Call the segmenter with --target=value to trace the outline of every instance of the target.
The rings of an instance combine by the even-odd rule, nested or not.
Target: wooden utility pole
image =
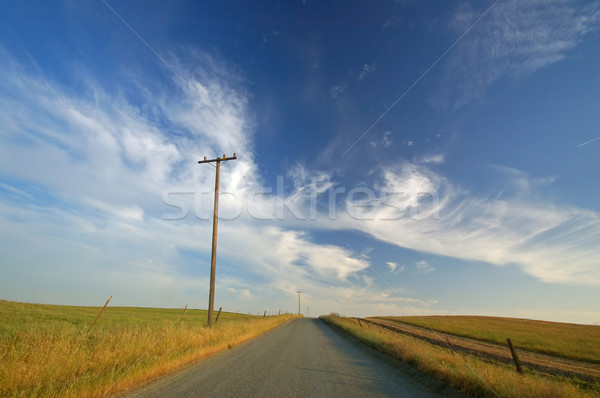
[[[298,296],[298,307],[299,305],[298,315],[301,315],[300,298],[300,294],[302,293],[302,290],[297,290]]]
[[[216,162],[216,173],[215,186],[214,201],[213,224],[212,246],[211,259],[210,288],[209,293],[208,323],[208,327],[212,327],[213,321],[214,297],[215,280],[216,260],[217,238],[218,210],[219,187],[220,167],[221,162],[237,159],[235,152],[233,156],[228,158],[224,153],[221,159],[219,158],[207,160],[205,156],[203,160],[197,162],[200,164]]]

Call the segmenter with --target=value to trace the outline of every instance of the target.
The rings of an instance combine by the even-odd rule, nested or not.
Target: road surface
[[[413,378],[404,374],[398,369],[387,363],[369,349],[342,336],[315,318],[300,318],[292,321],[256,339],[220,353],[174,374],[147,385],[128,397],[376,397],[436,397],[443,396],[433,391],[441,385],[422,377]]]

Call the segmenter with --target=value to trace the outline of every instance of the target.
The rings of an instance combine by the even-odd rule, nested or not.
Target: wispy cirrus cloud
[[[444,162],[445,158],[444,154],[438,153],[430,153],[417,158],[414,160],[418,163],[431,164],[440,164]]]
[[[600,285],[600,270],[598,266],[600,234],[600,215],[594,211],[568,206],[559,206],[536,199],[535,191],[540,182],[547,183],[552,180],[531,178],[524,173],[511,169],[507,169],[514,180],[514,189],[502,198],[478,195],[456,186],[424,165],[404,163],[397,166],[383,170],[377,187],[378,195],[368,202],[346,203],[347,207],[355,206],[338,220],[341,227],[356,229],[370,234],[377,239],[403,247],[434,254],[462,259],[482,261],[497,265],[517,265],[527,273],[547,282],[587,285]],[[428,268],[423,263],[421,270]]]
[[[425,260],[421,260],[415,264],[415,267],[418,272],[421,272],[427,274],[433,272],[436,268],[432,266]]]
[[[330,90],[330,96],[332,99],[336,99],[342,94],[343,94],[346,89],[346,84],[342,84],[338,85],[333,85]]]
[[[398,273],[404,271],[404,266],[399,264],[395,262],[386,262],[386,264],[390,272],[394,273]]]
[[[553,177],[534,178],[517,169],[497,165],[489,167],[498,174],[502,191],[488,194],[476,193],[454,184],[442,175],[430,169],[427,163],[402,162],[382,169],[376,176],[371,189],[364,186],[348,191],[331,180],[329,192],[322,191],[323,200],[339,191],[338,201],[333,220],[330,205],[328,214],[319,213],[311,221],[320,228],[332,230],[353,230],[368,234],[374,238],[397,246],[435,255],[485,262],[499,266],[518,266],[526,273],[546,282],[594,286],[600,285],[600,269],[598,265],[600,234],[600,214],[588,209],[550,203],[539,193],[539,188],[552,184]],[[435,269],[424,259],[415,265],[417,271],[427,273]],[[301,212],[308,214],[309,199],[297,202]],[[393,264],[387,263],[388,269],[396,269]]]
[[[367,76],[368,75],[376,71],[376,64],[374,63],[371,64],[364,64],[358,76],[358,79],[361,80],[365,79]]]
[[[435,105],[445,108],[457,108],[483,96],[488,87],[498,80],[505,77],[516,79],[526,76],[544,67],[564,59],[582,40],[585,35],[600,27],[600,6],[596,3],[589,3],[558,0],[544,0],[526,1],[511,0],[499,2],[479,26],[465,37],[449,57],[445,69],[442,88],[433,101]],[[456,32],[463,32],[479,14],[469,3],[462,3],[457,9],[449,24],[449,28]]]
[[[388,130],[386,130],[385,132],[384,130],[382,137],[380,141],[375,141],[373,140],[369,142],[369,144],[372,148],[376,148],[380,147],[384,149],[388,150],[394,147],[394,142],[392,139],[392,132]]]
[[[480,261],[499,266],[517,266],[526,273],[546,282],[593,286],[600,286],[600,269],[598,265],[600,234],[600,214],[591,210],[547,202],[538,192],[538,188],[552,183],[553,178],[534,178],[519,170],[500,166],[491,167],[502,176],[501,186],[510,188],[494,194],[478,194],[454,184],[442,175],[431,170],[427,164],[405,162],[384,168],[376,177],[372,188],[358,187],[348,192],[334,182],[328,193],[330,199],[333,192],[342,192],[348,195],[340,194],[333,223],[331,214],[319,213],[311,222],[319,228],[334,230],[353,230],[365,233],[380,241],[425,253],[465,260]],[[428,273],[435,269],[426,260],[415,263],[416,271]],[[397,262],[386,263],[390,271],[398,270]],[[310,206],[306,200],[298,206]]]

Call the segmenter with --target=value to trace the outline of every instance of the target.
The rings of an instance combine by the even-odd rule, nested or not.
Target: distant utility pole
[[[232,157],[227,158],[224,153],[222,158],[219,158],[207,160],[206,155],[202,161],[198,161],[199,164],[216,162],[216,173],[215,186],[214,201],[213,224],[212,246],[211,259],[210,287],[209,294],[208,322],[208,326],[211,328],[213,324],[214,295],[215,281],[216,260],[217,238],[218,210],[219,187],[220,169],[221,162],[237,159],[235,152]]]
[[[301,315],[300,299],[300,295],[302,292],[302,290],[297,290],[298,296],[298,305],[299,311],[298,309],[298,314]]]

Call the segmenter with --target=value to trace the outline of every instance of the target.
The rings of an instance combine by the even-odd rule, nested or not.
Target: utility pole
[[[199,164],[216,162],[216,172],[215,187],[214,200],[213,223],[212,248],[211,257],[211,267],[210,280],[209,297],[208,320],[208,324],[209,328],[212,328],[213,321],[214,299],[215,278],[216,264],[217,235],[218,213],[219,184],[220,172],[220,166],[221,162],[237,159],[235,152],[232,157],[227,158],[224,153],[222,158],[219,158],[207,160],[206,155],[202,161],[198,161]]]
[[[299,311],[298,309],[298,314],[301,315],[300,299],[300,295],[302,292],[302,290],[297,290],[298,296],[298,305]]]

